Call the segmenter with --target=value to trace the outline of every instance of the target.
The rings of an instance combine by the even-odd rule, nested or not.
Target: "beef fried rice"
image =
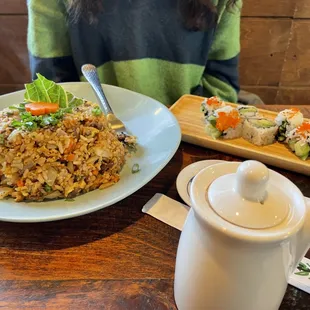
[[[12,197],[18,202],[23,200],[40,201],[48,199],[75,197],[79,194],[88,192],[99,188],[103,189],[119,181],[121,171],[126,159],[126,149],[124,142],[134,143],[134,138],[122,136],[120,140],[117,135],[110,127],[103,113],[93,113],[100,108],[95,104],[86,101],[84,104],[74,108],[68,113],[64,114],[57,124],[53,124],[28,130],[23,127],[12,126],[19,123],[20,115],[18,110],[7,108],[0,112],[0,200],[7,196]]]

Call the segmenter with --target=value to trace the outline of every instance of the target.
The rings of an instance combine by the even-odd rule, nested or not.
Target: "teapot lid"
[[[204,223],[220,232],[235,238],[245,240],[256,242],[271,242],[285,240],[299,231],[303,226],[305,221],[306,211],[305,199],[298,187],[281,174],[269,169],[264,165],[259,162],[250,160],[242,163],[234,162],[225,162],[212,165],[200,171],[193,180],[190,190],[190,194],[193,210],[196,216]]]
[[[208,199],[211,206],[217,214],[230,223],[247,228],[254,229],[263,229],[272,227],[278,225],[287,217],[290,210],[289,201],[281,189],[273,184],[268,184],[269,178],[269,170],[265,165],[256,161],[250,160],[242,163],[238,168],[236,173],[223,175],[213,181],[208,190]]]

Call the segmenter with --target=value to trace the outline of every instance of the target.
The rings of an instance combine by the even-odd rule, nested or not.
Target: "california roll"
[[[229,139],[240,138],[242,134],[242,120],[237,110],[230,106],[226,106],[221,108],[214,111],[206,120],[207,125],[206,126],[206,130],[207,134],[215,139],[221,137],[224,139]]]
[[[299,126],[303,123],[303,115],[298,108],[292,108],[290,109],[286,109],[280,112],[277,116],[275,120],[276,124],[279,126],[279,130],[276,138],[279,142],[283,142],[285,141],[287,137],[287,133],[291,131]]]
[[[278,127],[274,121],[266,118],[254,118],[252,119],[246,119],[244,122],[243,127],[243,131],[242,135],[244,139],[250,142],[255,145],[260,146],[268,145],[274,143],[275,141],[275,137],[277,133],[278,129]]]
[[[305,160],[309,157],[310,153],[310,122],[304,122],[303,124],[289,132],[287,136],[287,142],[292,151],[297,155],[300,159]]]
[[[210,115],[216,110],[224,106],[225,105],[223,101],[218,98],[219,97],[214,96],[214,97],[204,99],[204,100],[201,105],[201,110],[203,113],[205,118],[206,118]]]

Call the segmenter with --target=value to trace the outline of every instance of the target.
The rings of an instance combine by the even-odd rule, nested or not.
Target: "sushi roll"
[[[310,153],[310,122],[304,122],[303,124],[289,132],[287,135],[287,142],[290,148],[300,159],[305,160],[309,157]]]
[[[254,106],[239,105],[237,108],[238,111],[241,117],[246,118],[250,118],[259,116],[258,115],[258,109]]]
[[[215,97],[207,98],[202,102],[201,106],[201,110],[204,115],[205,119],[206,118],[210,115],[216,110],[220,108],[225,106],[224,102],[218,98],[219,97],[213,96]]]
[[[279,130],[277,135],[276,138],[279,142],[284,142],[286,139],[286,134],[299,126],[303,123],[303,115],[298,108],[291,108],[280,112],[277,116],[275,120],[276,124],[279,126]]]
[[[207,134],[215,139],[222,137],[224,139],[229,139],[240,138],[242,134],[242,120],[237,110],[230,106],[226,106],[221,108],[214,111],[206,120],[206,130]]]
[[[278,127],[274,121],[266,118],[251,118],[244,121],[243,128],[242,137],[253,144],[258,146],[262,146],[271,144],[275,142],[275,138],[278,131]]]

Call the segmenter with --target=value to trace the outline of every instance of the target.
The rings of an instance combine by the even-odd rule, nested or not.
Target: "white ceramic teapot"
[[[275,310],[279,308],[287,287],[288,278],[310,246],[310,205],[296,186],[285,177],[267,168],[261,163],[254,161],[246,161],[242,163],[231,163],[227,162],[214,165],[203,170],[194,178],[190,192],[192,203],[192,208],[189,213],[182,232],[179,244],[176,263],[175,280],[175,299],[179,310]]]

